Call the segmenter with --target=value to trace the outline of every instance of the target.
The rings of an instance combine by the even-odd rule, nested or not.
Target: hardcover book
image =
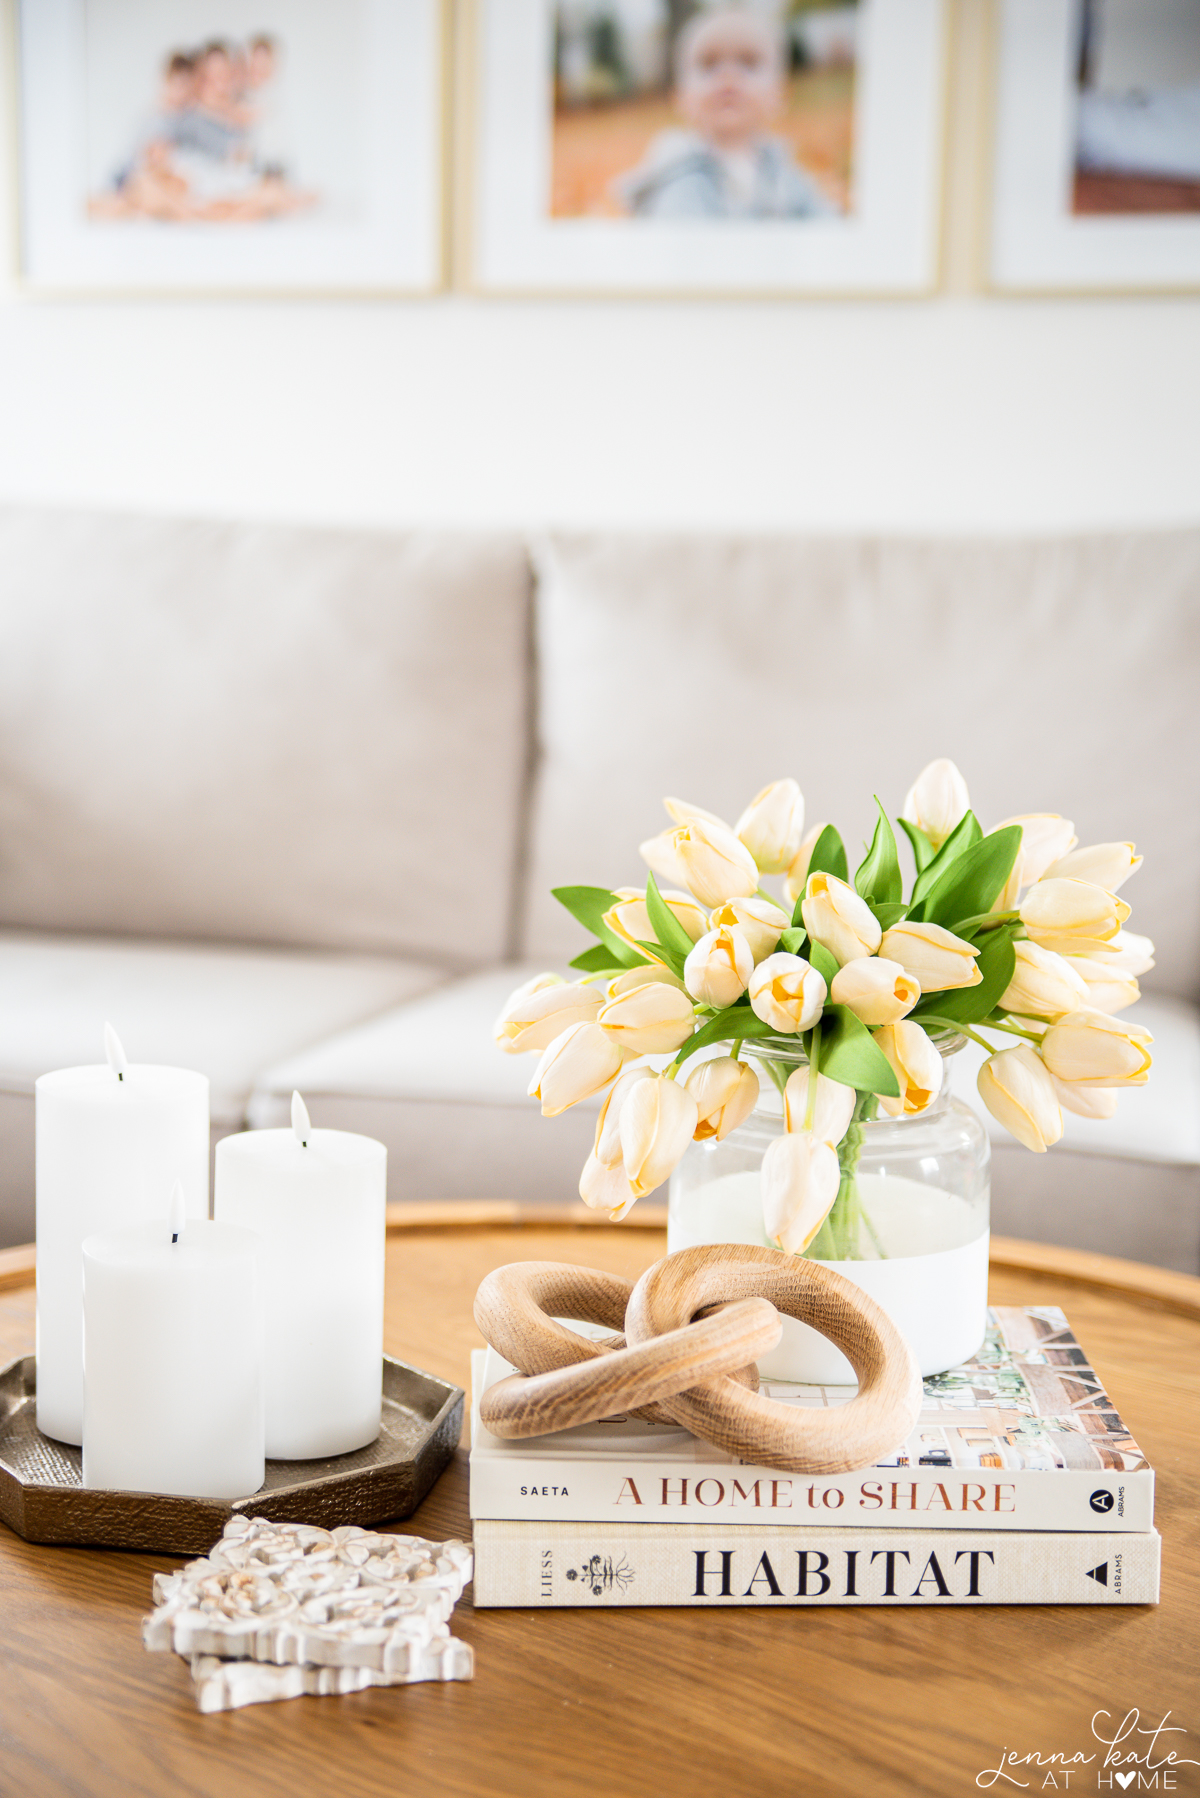
[[[679,1428],[622,1417],[522,1441],[502,1441],[480,1425],[480,1393],[514,1369],[491,1349],[474,1357],[470,1505],[474,1520],[670,1523],[702,1521],[883,1530],[1149,1532],[1153,1523],[1153,1473],[1060,1310],[1048,1307],[990,1309],[985,1342],[970,1362],[925,1381],[923,1409],[911,1434],[889,1459],[846,1475],[802,1476],[739,1461]],[[764,1380],[760,1391],[802,1408],[843,1404],[853,1396],[852,1387],[809,1387]]]

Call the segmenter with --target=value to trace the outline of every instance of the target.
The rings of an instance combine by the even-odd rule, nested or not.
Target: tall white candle
[[[40,1431],[66,1443],[81,1444],[83,1423],[81,1244],[85,1236],[123,1224],[159,1217],[174,1181],[182,1180],[188,1216],[208,1218],[209,1084],[205,1075],[180,1069],[128,1064],[112,1029],[106,1026],[107,1064],[62,1070],[42,1076],[36,1081],[37,1421]]]
[[[293,1095],[293,1128],[250,1132],[222,1139],[216,1151],[214,1210],[218,1221],[258,1230],[264,1242],[266,1445],[269,1458],[306,1459],[347,1453],[373,1441],[380,1430],[386,1190],[386,1148],[361,1134],[311,1128],[300,1095]]]
[[[82,1244],[85,1390],[83,1436],[83,1485],[90,1488],[168,1493],[227,1499],[246,1496],[260,1488],[265,1474],[262,1375],[263,1317],[258,1265],[261,1242],[252,1231],[185,1217],[182,1188],[177,1186],[172,1216],[90,1236]]]

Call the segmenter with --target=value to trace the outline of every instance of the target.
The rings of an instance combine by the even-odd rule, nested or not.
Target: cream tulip
[[[1055,878],[1038,881],[1025,896],[1018,913],[1029,937],[1041,947],[1066,955],[1103,953],[1130,914],[1129,906],[1104,889],[1089,882],[1072,879]]]
[[[643,1197],[669,1177],[694,1136],[698,1121],[697,1101],[680,1083],[664,1075],[655,1074],[633,1086],[620,1110],[620,1131],[625,1175],[636,1197]]]
[[[578,1191],[583,1202],[591,1208],[608,1211],[611,1221],[620,1221],[628,1212],[639,1196],[630,1185],[620,1161],[613,1167],[605,1166],[593,1152],[588,1157],[581,1174]]]
[[[644,955],[652,952],[641,947],[644,943],[654,944],[657,939],[650,921],[648,908],[644,895],[632,889],[620,889],[618,895],[619,903],[604,914],[603,921],[614,935]],[[705,912],[687,892],[668,889],[660,894],[668,908],[694,943],[708,930],[708,920]]]
[[[1048,1069],[1056,1078],[1083,1086],[1116,1087],[1143,1085],[1148,1080],[1152,1059],[1147,1046],[1154,1040],[1142,1026],[1121,1022],[1096,1010],[1082,1008],[1053,1025],[1041,1039],[1041,1053]]]
[[[1116,1114],[1120,1094],[1112,1088],[1081,1086],[1059,1079],[1052,1075],[1055,1092],[1060,1104],[1067,1110],[1084,1117],[1105,1120]]]
[[[610,1168],[621,1164],[623,1156],[620,1138],[620,1116],[622,1107],[631,1090],[640,1080],[652,1077],[652,1070],[643,1063],[623,1070],[605,1099],[598,1118],[594,1137],[593,1154],[602,1166]]]
[[[921,984],[896,961],[887,959],[881,954],[848,962],[835,976],[830,989],[832,1003],[845,1005],[869,1029],[899,1021],[911,1011],[921,996]]]
[[[1008,818],[994,828],[998,830],[1014,825],[1020,826],[1022,834],[1015,863],[1004,888],[991,909],[995,911],[1005,911],[1015,909],[1021,890],[1041,878],[1052,864],[1066,855],[1078,841],[1072,822],[1056,814],[1027,814]]]
[[[626,1051],[616,1039],[593,1021],[573,1024],[553,1040],[543,1052],[528,1088],[529,1095],[540,1100],[543,1117],[555,1116],[607,1086],[616,1076],[627,1057]]]
[[[1046,869],[1045,878],[1074,878],[1089,882],[1115,893],[1127,878],[1142,865],[1143,857],[1136,854],[1134,844],[1130,842],[1113,842],[1074,849]]]
[[[964,989],[980,984],[983,977],[976,960],[978,948],[941,926],[930,923],[901,922],[883,934],[879,948],[879,955],[897,963],[919,983],[922,993]]]
[[[965,781],[955,764],[946,758],[940,758],[927,765],[910,788],[901,809],[901,816],[918,826],[928,838],[936,852],[969,810],[969,795]]]
[[[1140,997],[1140,990],[1136,978],[1122,969],[1109,967],[1109,957],[1093,959],[1074,956],[1064,959],[1084,984],[1084,996],[1081,1002],[1093,1010],[1113,1015],[1136,1003]]]
[[[840,1170],[836,1151],[811,1133],[787,1133],[772,1140],[763,1158],[760,1177],[765,1235],[786,1253],[801,1254],[814,1239],[837,1196],[840,1183]]]
[[[657,982],[675,987],[680,992],[685,991],[684,982],[664,963],[648,962],[626,970],[608,981],[604,995],[608,999],[616,998],[638,986]]]
[[[696,1140],[715,1139],[721,1141],[751,1114],[759,1098],[760,1085],[757,1073],[747,1064],[729,1056],[722,1056],[699,1064],[687,1078],[684,1086],[697,1103],[698,1119],[694,1134]]]
[[[674,828],[670,828],[639,844],[639,854],[660,881],[676,887],[685,887],[687,882],[686,870],[674,846]]]
[[[1153,941],[1146,936],[1121,929],[1109,943],[1105,960],[1112,969],[1137,977],[1153,969],[1155,965],[1155,953]]]
[[[798,852],[804,832],[804,799],[797,782],[788,778],[773,782],[759,792],[739,818],[734,828],[735,833],[749,851],[762,873],[783,873],[788,869]]]
[[[805,889],[812,855],[820,836],[828,826],[827,822],[819,822],[812,827],[804,837],[794,858],[788,869],[784,884],[786,896],[793,906]]]
[[[978,1091],[989,1111],[1024,1146],[1035,1152],[1041,1152],[1060,1139],[1063,1129],[1062,1111],[1053,1079],[1035,1049],[1027,1042],[991,1055],[981,1068],[977,1080]]]
[[[708,932],[698,940],[686,959],[684,966],[684,982],[688,992],[698,1003],[720,1010],[733,1005],[745,990],[754,970],[754,958],[748,941],[738,927],[722,926]]]
[[[859,957],[875,954],[880,948],[882,933],[878,922],[867,903],[847,884],[832,874],[821,872],[809,876],[801,909],[804,926],[812,940],[827,949],[842,966]]]
[[[766,958],[753,970],[748,987],[751,1006],[755,1014],[773,1029],[783,1033],[798,1033],[811,1028],[821,1016],[827,995],[826,982],[817,970],[801,957],[780,952]]]
[[[696,818],[672,832],[672,843],[684,869],[686,885],[703,906],[716,907],[731,898],[750,896],[757,891],[759,875],[754,859],[735,834],[722,825]]]
[[[794,1070],[787,1080],[784,1091],[785,1130],[799,1134],[807,1130],[818,1140],[836,1148],[846,1134],[852,1120],[857,1096],[855,1090],[818,1073],[812,1123],[806,1119],[811,1069],[803,1067]]]
[[[698,820],[717,827],[722,830],[729,831],[730,827],[723,819],[705,809],[674,797],[666,797],[663,802],[668,814],[677,826],[685,825],[694,820]]]
[[[597,1026],[628,1054],[648,1055],[669,1053],[680,1047],[693,1033],[695,1026],[694,1006],[688,995],[665,983],[650,981],[632,988],[607,1002],[598,1015]]]
[[[892,1117],[915,1114],[927,1109],[939,1095],[943,1080],[942,1058],[928,1035],[918,1023],[905,1019],[872,1032],[873,1039],[886,1057],[896,1076],[900,1089],[900,1097],[880,1095],[878,1101],[880,1110]]]
[[[1000,1009],[1035,1019],[1054,1020],[1088,1002],[1087,989],[1079,972],[1067,959],[1030,941],[1019,941],[1014,945],[1015,961],[1013,977],[998,1002]]]
[[[510,996],[493,1027],[494,1040],[503,1052],[511,1054],[544,1050],[569,1024],[595,1020],[605,995],[594,986],[576,982],[568,983],[555,974],[541,974],[519,988]]]
[[[753,897],[731,899],[711,912],[709,920],[710,927],[735,926],[740,929],[750,946],[756,964],[774,951],[782,932],[790,926],[792,916],[767,898]]]

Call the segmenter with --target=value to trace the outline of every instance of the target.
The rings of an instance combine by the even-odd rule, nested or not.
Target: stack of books
[[[733,1459],[682,1429],[623,1417],[523,1441],[501,1441],[478,1420],[480,1395],[513,1368],[491,1349],[475,1355],[470,1489],[477,1607],[551,1606],[1040,1603],[1142,1604],[1158,1602],[1161,1543],[1153,1524],[1154,1473],[1123,1423],[1060,1309],[992,1308],[984,1345],[968,1363],[925,1381],[923,1411],[909,1438],[889,1460],[844,1476],[790,1475]],[[845,1404],[854,1389],[762,1382],[767,1396],[804,1407]]]

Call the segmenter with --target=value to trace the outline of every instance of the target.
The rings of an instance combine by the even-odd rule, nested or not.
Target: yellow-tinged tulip
[[[922,993],[955,990],[980,984],[983,976],[977,965],[978,948],[937,924],[903,922],[884,932],[879,949],[879,955],[897,963],[919,983]]]
[[[1155,965],[1153,941],[1146,936],[1121,929],[1109,944],[1105,960],[1112,969],[1137,977],[1153,969]]]
[[[1036,1050],[1028,1042],[993,1054],[980,1070],[977,1080],[978,1091],[989,1111],[1024,1146],[1035,1152],[1041,1152],[1061,1138],[1063,1127],[1062,1113],[1054,1082]]]
[[[821,872],[809,876],[801,909],[804,926],[812,940],[827,949],[841,965],[861,957],[875,954],[880,948],[882,933],[878,922],[867,903],[846,883],[829,873]]]
[[[1098,1011],[1082,1008],[1053,1025],[1042,1038],[1041,1053],[1048,1069],[1056,1078],[1077,1084],[1107,1087],[1141,1086],[1147,1082],[1152,1061],[1148,1046],[1154,1040],[1146,1029],[1128,1022],[1123,1022]]]
[[[573,1024],[553,1040],[543,1052],[528,1089],[529,1095],[540,1100],[544,1117],[555,1116],[607,1086],[616,1076],[627,1057],[626,1051],[616,1039],[594,1022]]]
[[[811,860],[816,844],[824,830],[828,827],[827,822],[819,822],[812,827],[804,837],[795,856],[788,869],[784,884],[787,897],[793,906],[805,889]]]
[[[618,894],[619,903],[604,914],[603,922],[617,937],[642,953],[651,953],[641,948],[642,943],[653,944],[657,939],[650,922],[648,909],[644,895],[622,888]],[[669,889],[661,894],[668,908],[694,943],[708,930],[707,914],[688,893]]]
[[[1025,887],[1042,878],[1052,864],[1066,855],[1078,841],[1072,822],[1056,814],[1027,814],[1008,818],[994,829],[1000,829],[1014,825],[1021,826],[1022,834],[1016,860],[1004,889],[993,904],[992,911],[1014,910],[1020,893]]]
[[[900,1088],[900,1096],[896,1098],[880,1094],[878,1101],[880,1110],[893,1117],[918,1113],[928,1108],[940,1094],[943,1078],[943,1066],[940,1054],[923,1028],[910,1019],[872,1031],[873,1039],[885,1055],[895,1074]]]
[[[836,1199],[841,1178],[837,1154],[827,1143],[810,1134],[789,1132],[771,1141],[762,1160],[761,1177],[764,1229],[767,1237],[786,1253],[800,1254],[809,1246]]]
[[[1093,1010],[1112,1015],[1120,1012],[1137,1002],[1140,997],[1140,990],[1136,978],[1122,969],[1110,967],[1108,957],[1100,959],[1073,956],[1065,959],[1084,984],[1084,994],[1081,1003]]]
[[[1020,917],[1030,938],[1041,947],[1066,955],[1103,953],[1130,914],[1129,906],[1104,889],[1088,882],[1072,879],[1042,879],[1030,889],[1020,907]]]
[[[998,1002],[1001,1009],[1036,1019],[1054,1020],[1088,1002],[1087,988],[1081,975],[1067,959],[1030,941],[1019,941],[1014,945],[1015,963],[1013,978]]]
[[[597,1026],[623,1048],[627,1054],[647,1055],[668,1053],[680,1047],[695,1030],[695,1012],[689,995],[664,982],[650,981],[630,989],[607,1002],[598,1015]]]
[[[541,974],[519,988],[510,996],[493,1027],[494,1040],[504,1053],[540,1052],[571,1023],[594,1020],[603,1002],[604,994],[594,986],[583,983],[567,983],[556,974]]]
[[[731,898],[750,896],[757,891],[759,875],[754,859],[736,835],[724,826],[697,818],[677,828],[672,834],[672,843],[684,869],[686,885],[703,906],[716,907]]]
[[[684,966],[684,982],[688,992],[696,1002],[721,1010],[734,1004],[745,990],[754,970],[754,958],[749,944],[739,927],[722,926],[708,932],[698,940],[686,959]]]
[[[647,962],[627,970],[609,981],[604,996],[609,999],[620,996],[638,986],[656,982],[672,986],[682,992],[686,990],[683,981],[663,963]]]
[[[806,1031],[820,1018],[827,995],[826,982],[816,969],[801,957],[780,952],[766,958],[753,970],[748,987],[751,1007],[756,1015],[775,1030],[785,1034]]]
[[[785,1130],[799,1134],[807,1130],[817,1139],[835,1148],[845,1135],[852,1119],[857,1096],[855,1090],[818,1073],[814,1111],[811,1126],[806,1120],[811,1069],[805,1067],[795,1069],[786,1082],[784,1093]]]
[[[750,946],[756,964],[774,951],[782,931],[790,926],[791,914],[767,899],[757,896],[732,899],[712,911],[709,921],[710,927],[735,926],[740,929]]]
[[[716,1139],[721,1141],[751,1114],[759,1098],[760,1086],[758,1076],[750,1066],[728,1055],[700,1063],[686,1079],[686,1089],[697,1103],[698,1119],[694,1134],[696,1140]]]
[[[693,820],[698,820],[715,826],[728,832],[731,827],[721,818],[703,808],[677,798],[667,797],[664,801],[664,806],[676,825],[685,825]]]
[[[1074,849],[1046,869],[1046,878],[1074,878],[1093,883],[1111,892],[1116,892],[1128,877],[1141,866],[1144,858],[1136,854],[1134,844],[1130,842],[1113,842]]]
[[[628,1212],[639,1196],[630,1185],[620,1161],[613,1167],[605,1166],[593,1153],[588,1156],[581,1174],[579,1185],[580,1196],[588,1207],[608,1211],[612,1222],[620,1221]]]
[[[860,958],[846,964],[835,976],[830,989],[830,997],[834,1003],[846,1005],[865,1026],[873,1028],[896,1022],[912,1010],[921,995],[921,984],[897,962],[881,955]]]
[[[750,852],[762,873],[783,873],[788,869],[798,852],[804,832],[804,799],[798,784],[789,778],[773,782],[757,794],[735,824],[735,833]]]
[[[652,1070],[644,1065],[637,1065],[622,1072],[604,1100],[597,1122],[592,1153],[602,1166],[609,1168],[621,1165],[623,1154],[620,1139],[620,1113],[626,1098],[638,1081],[650,1077]]]
[[[620,1110],[620,1130],[625,1175],[637,1198],[644,1196],[668,1178],[694,1136],[698,1121],[698,1108],[695,1099],[680,1083],[663,1075],[655,1074],[633,1086]]]
[[[1052,1076],[1056,1096],[1063,1107],[1081,1116],[1104,1120],[1112,1117],[1117,1110],[1119,1096],[1117,1091],[1111,1088],[1077,1085]]]
[[[966,783],[956,765],[946,758],[940,758],[927,765],[910,788],[901,809],[901,816],[918,826],[929,839],[936,852],[969,810],[969,797]]]
[[[686,887],[686,870],[674,846],[674,827],[664,831],[640,844],[638,853],[659,879],[660,884],[664,881],[676,887]]]

